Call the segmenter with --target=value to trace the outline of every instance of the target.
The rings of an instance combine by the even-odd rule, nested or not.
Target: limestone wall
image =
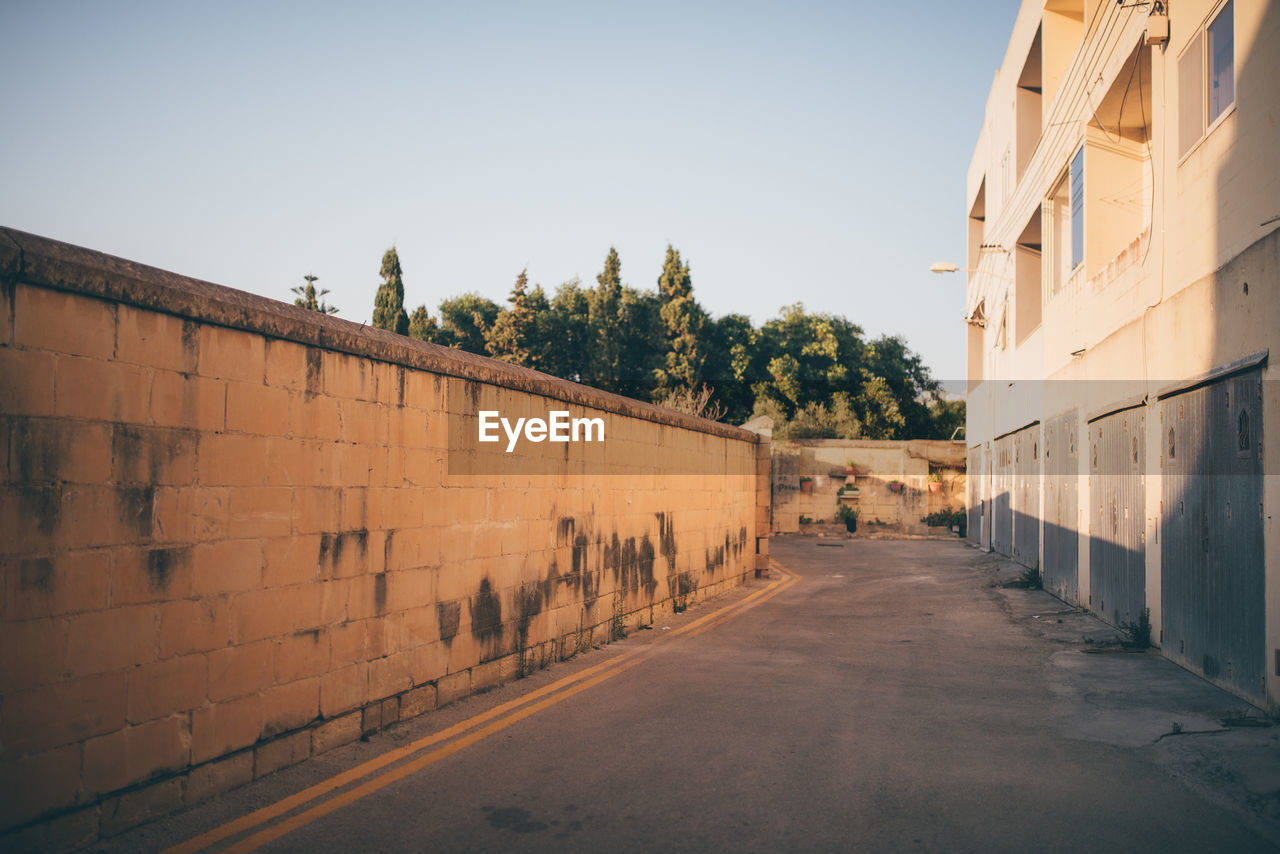
[[[508,681],[740,580],[767,554],[768,444],[747,431],[684,416],[560,380],[22,233],[0,230],[0,815],[0,833],[41,834],[56,826],[59,839],[93,841],[466,694]],[[521,444],[513,454],[472,441],[478,410],[529,417],[560,409],[605,421],[605,443]]]
[[[962,509],[965,505],[965,443],[936,440],[844,440],[827,439],[772,442],[773,466],[772,530],[781,534],[807,530],[805,526],[835,523],[837,507],[842,503],[859,511],[858,534],[865,535],[886,532],[918,534],[937,533],[921,522],[921,518],[938,511]],[[936,486],[930,487],[930,474],[935,475]]]

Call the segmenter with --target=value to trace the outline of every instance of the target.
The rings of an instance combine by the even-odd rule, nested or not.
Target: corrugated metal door
[[[1045,589],[1067,602],[1078,603],[1078,565],[1079,539],[1077,530],[1079,454],[1077,448],[1077,414],[1073,412],[1053,419],[1047,424],[1044,437],[1045,453],[1044,463],[1045,481],[1044,516],[1044,564],[1042,570]]]
[[[1040,426],[1036,425],[1020,431],[1013,436],[1013,558],[1031,569],[1039,564],[1040,510],[1039,506]]]
[[[985,492],[982,463],[982,449],[980,445],[969,449],[967,457],[967,481],[969,485],[969,503],[967,509],[967,517],[966,534],[968,539],[975,544],[981,543],[982,535],[982,511]]]
[[[1012,508],[1013,448],[1013,436],[1009,435],[995,440],[993,449],[994,459],[993,463],[994,475],[992,480],[993,492],[991,501],[992,517],[991,545],[993,550],[1000,554],[1011,557],[1013,553]]]
[[[991,442],[983,444],[982,453],[982,469],[984,477],[983,489],[981,546],[985,549],[992,549],[992,506],[994,490],[994,463]]]
[[[1160,401],[1162,490],[1161,530],[1163,642],[1164,654],[1219,685],[1257,702],[1265,702],[1265,577],[1262,443],[1263,387],[1260,371],[1253,371]]]
[[[1114,413],[1089,424],[1091,513],[1090,526],[1090,609],[1114,625],[1138,621],[1145,607],[1145,538],[1144,523],[1145,409],[1140,408]]]

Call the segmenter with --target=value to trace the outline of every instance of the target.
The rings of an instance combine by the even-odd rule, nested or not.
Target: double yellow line
[[[221,849],[228,854],[253,851],[297,829],[377,791],[525,719],[628,670],[651,656],[659,647],[652,644],[628,651],[499,705],[428,736],[392,750],[254,812],[165,850],[164,854],[191,854],[273,821],[289,816]],[[798,577],[773,563],[784,576],[732,604],[701,617],[664,635],[660,643],[671,637],[693,637],[772,598],[795,583]],[[347,786],[352,786],[333,797],[295,813],[301,807]],[[434,746],[434,749],[380,774],[377,773]]]

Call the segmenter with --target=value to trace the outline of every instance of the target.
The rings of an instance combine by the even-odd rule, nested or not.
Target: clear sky
[[[690,262],[695,295],[711,314],[746,313],[759,325],[796,300],[810,310],[845,315],[872,335],[901,333],[941,380],[963,377],[963,277],[929,274],[932,261],[964,262],[964,180],[990,87],[1018,10],[1015,0],[958,2],[502,3],[65,2],[0,0],[0,76],[6,83],[0,138],[0,224],[278,299],[313,272],[346,319],[366,322],[372,311],[381,254],[394,243],[404,270],[408,309],[473,290],[502,303],[521,268],[549,291],[576,275],[592,286],[611,244],[619,250],[626,284],[654,289],[668,241]]]

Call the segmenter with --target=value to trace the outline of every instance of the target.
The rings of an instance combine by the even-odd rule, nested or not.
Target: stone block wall
[[[921,518],[941,510],[959,510],[965,506],[966,464],[965,443],[939,440],[795,440],[772,443],[773,467],[772,531],[779,533],[797,533],[810,523],[836,523],[836,507],[843,502],[859,511],[858,534],[882,532],[915,534],[944,533],[922,524]],[[857,487],[857,497],[839,495],[842,487]],[[809,478],[811,492],[801,491],[801,478]],[[938,478],[936,492],[928,485],[931,474]],[[851,462],[856,472],[846,473]]]
[[[522,675],[734,583],[768,562],[768,439],[524,370],[18,232],[0,232],[0,806],[0,844],[83,844],[199,800],[389,724]],[[559,409],[605,422],[604,444],[525,444],[509,456],[467,441],[480,409],[526,416]]]

